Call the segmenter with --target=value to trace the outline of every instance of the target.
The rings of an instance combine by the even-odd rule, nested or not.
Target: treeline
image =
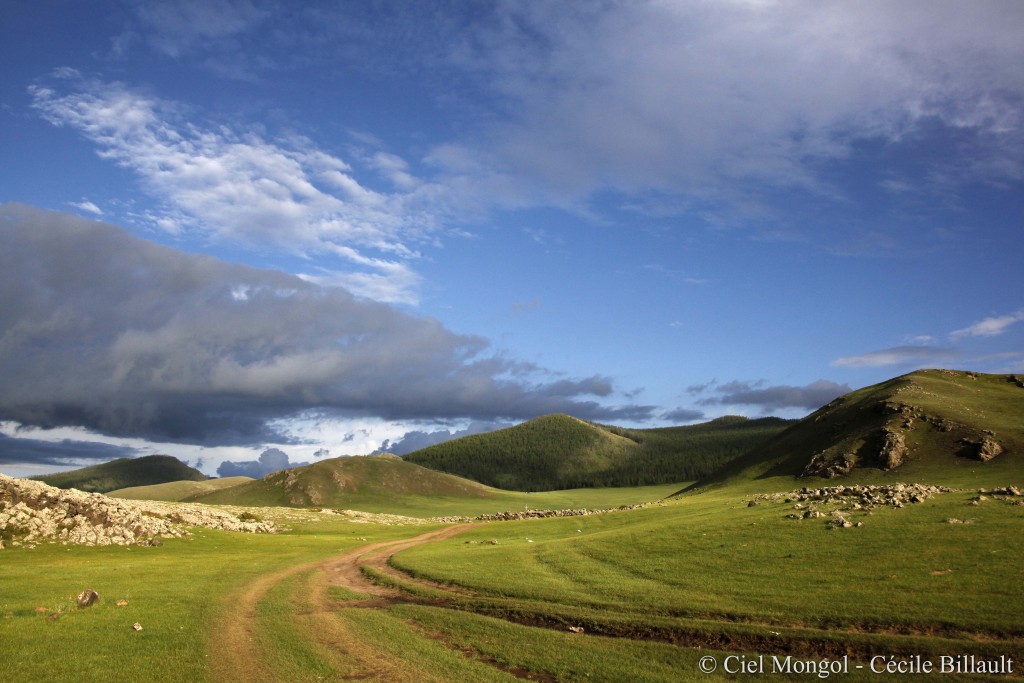
[[[721,418],[701,425],[642,430],[592,424],[564,415],[549,415],[503,430],[461,438],[432,446],[404,456],[407,461],[507,490],[536,491],[591,487],[621,487],[693,481],[707,476],[784,429],[791,422],[777,418],[751,420],[740,417]]]

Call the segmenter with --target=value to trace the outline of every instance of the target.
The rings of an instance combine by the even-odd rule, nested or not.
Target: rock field
[[[0,550],[6,545],[32,547],[41,542],[58,542],[86,545],[160,545],[160,538],[177,538],[189,535],[188,527],[199,527],[253,533],[273,533],[277,530],[273,523],[259,520],[250,514],[196,504],[168,503],[114,499],[100,494],[60,489],[33,480],[16,479],[0,474]]]

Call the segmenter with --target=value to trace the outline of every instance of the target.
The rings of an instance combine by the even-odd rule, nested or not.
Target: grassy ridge
[[[542,491],[588,487],[638,486],[695,480],[707,475],[783,430],[790,422],[776,418],[750,420],[740,417],[721,418],[701,425],[655,429],[631,429],[593,424],[564,415],[547,415],[504,430],[460,438],[426,448],[404,456],[406,461],[471,479],[497,488],[525,491]]]
[[[154,455],[137,458],[121,458],[101,464],[64,472],[30,477],[55,487],[66,489],[73,488],[88,492],[104,493],[129,487],[153,485],[184,480],[197,481],[206,481],[206,475],[171,456],[163,455]]]
[[[442,499],[488,498],[494,495],[490,489],[477,483],[407,463],[394,456],[358,456],[335,458],[270,474],[259,480],[189,498],[198,503],[302,507],[353,507],[361,503],[377,503],[409,497],[433,496]]]
[[[973,486],[1019,482],[1024,471],[1024,390],[1008,376],[946,370],[921,370],[855,391],[828,404],[736,461],[700,485],[719,483],[729,480],[753,480],[779,476],[793,477],[820,471],[830,466],[839,474],[848,469],[843,481],[869,482],[903,480]],[[1005,451],[986,463],[973,456],[977,444],[986,437],[997,441]],[[898,466],[885,460],[885,443],[895,438],[907,446]]]
[[[340,508],[423,517],[461,515],[467,516],[528,508],[537,509],[594,508],[654,501],[675,493],[679,486],[667,485],[622,488],[606,492],[584,489],[531,493],[502,491],[469,480],[422,467],[393,456],[355,456],[333,459],[268,475],[262,479],[183,499],[192,502],[235,505]]]

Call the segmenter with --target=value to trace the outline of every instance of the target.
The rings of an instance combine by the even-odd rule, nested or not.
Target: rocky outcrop
[[[907,449],[905,438],[902,433],[886,429],[884,432],[884,440],[882,448],[880,452],[880,459],[883,470],[891,470],[897,468],[905,462],[907,458]]]
[[[991,437],[985,436],[976,445],[976,450],[975,457],[982,462],[986,462],[1003,453],[1005,448]]]
[[[189,526],[257,533],[272,533],[276,530],[272,523],[249,518],[245,520],[229,511],[197,504],[169,503],[115,499],[94,493],[87,493],[73,489],[62,490],[33,480],[11,478],[0,474],[0,536],[14,546],[22,545],[33,546],[39,542],[48,541],[87,545],[159,545],[161,539],[187,536]]]
[[[801,474],[800,477],[810,477],[815,476],[830,479],[847,475],[853,470],[857,462],[856,454],[850,453],[845,453],[838,457],[828,454],[826,450],[813,455]]]

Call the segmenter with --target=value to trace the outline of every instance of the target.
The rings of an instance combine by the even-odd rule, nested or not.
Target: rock
[[[137,623],[134,623],[132,627],[135,631],[139,631],[143,630],[143,628],[140,623],[136,622]]]
[[[881,463],[884,470],[891,470],[897,468],[906,461],[907,449],[904,436],[900,433],[891,431],[887,429],[884,433],[885,439],[880,454]]]
[[[125,606],[126,606],[130,603],[125,599],[121,599],[116,602],[116,606],[120,607]]]
[[[990,437],[986,436],[977,445],[976,458],[983,462],[986,462],[1003,453],[1005,448],[1000,444]]]
[[[78,595],[77,602],[79,608],[83,608],[88,607],[95,603],[100,597],[93,589],[87,589]]]
[[[583,633],[584,631],[584,627],[569,626],[569,631],[570,631],[574,633]]]

